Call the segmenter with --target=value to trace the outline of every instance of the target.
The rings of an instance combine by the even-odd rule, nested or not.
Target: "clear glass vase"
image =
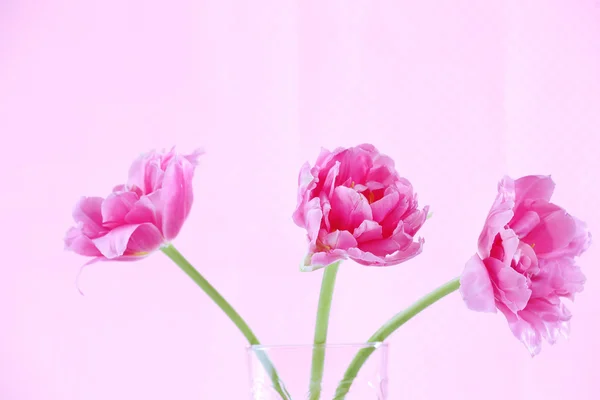
[[[265,345],[249,346],[248,351],[252,400],[387,400],[387,370],[388,348],[386,343],[376,342],[359,344],[329,344],[321,346],[307,345],[297,345],[291,346],[281,345],[271,346]],[[322,368],[316,368],[323,372],[320,380],[319,373],[315,374],[312,361],[314,355],[317,360],[323,359]],[[357,354],[360,361],[365,360],[357,373],[349,372],[348,367],[357,364]]]

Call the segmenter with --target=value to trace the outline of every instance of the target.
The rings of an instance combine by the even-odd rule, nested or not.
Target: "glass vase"
[[[376,342],[359,344],[329,344],[320,346],[308,345],[278,345],[274,346],[262,345],[248,347],[249,368],[252,400],[387,400],[387,370],[388,348],[386,343]],[[349,373],[348,368],[353,362],[356,366],[356,355],[364,362],[357,373]],[[318,360],[324,360],[320,369],[317,365],[317,374],[313,366],[313,355]]]

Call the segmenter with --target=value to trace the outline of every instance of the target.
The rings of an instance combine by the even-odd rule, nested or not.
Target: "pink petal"
[[[424,242],[421,238],[418,242],[413,242],[402,250],[383,256],[379,256],[370,252],[357,248],[352,248],[348,250],[348,254],[352,260],[360,264],[368,266],[393,266],[409,260],[413,258],[422,252],[422,247]]]
[[[384,237],[390,236],[396,229],[407,211],[412,204],[411,198],[400,196],[395,208],[385,216],[383,220],[380,223],[383,229],[383,233]]]
[[[345,151],[345,149],[340,147],[336,149],[332,152],[324,148],[321,148],[320,153],[315,163],[315,167],[319,169],[323,169],[324,168],[330,163],[333,158],[334,157],[341,153]]]
[[[127,252],[123,255],[128,256],[134,256],[145,255],[156,250],[164,243],[164,239],[161,233],[155,225],[149,223],[139,224],[139,228],[135,230],[131,236],[127,248]]]
[[[504,254],[503,255],[502,260],[505,266],[511,266],[513,260],[521,242],[514,231],[510,229],[505,229],[500,232],[500,237]]]
[[[408,249],[412,245],[416,243],[411,240],[408,244],[404,243],[400,243],[392,238],[387,238],[389,239],[375,240],[361,243],[357,246],[361,251],[370,253],[385,260],[386,260],[386,257],[390,257],[394,255],[400,254]]]
[[[359,147],[353,147],[355,148],[350,148],[336,155],[333,160],[340,162],[339,179],[338,177],[339,182],[344,182],[348,180],[357,184],[365,183],[367,174],[373,165],[373,160],[369,150]]]
[[[542,199],[538,199],[534,200],[527,200],[522,208],[524,213],[527,211],[532,211],[536,212],[541,219],[543,219],[549,215],[557,211],[561,211],[566,212],[563,208],[557,205]]]
[[[319,197],[321,207],[322,215],[322,220],[326,230],[329,231],[331,230],[331,226],[329,216],[331,209],[331,205],[329,199],[330,198],[323,193],[321,193]]]
[[[298,177],[299,194],[303,195],[306,191],[311,183],[316,179],[311,172],[311,167],[309,163],[305,162],[302,166],[300,171]]]
[[[96,246],[103,256],[109,259],[114,259],[126,255],[135,255],[135,253],[148,253],[158,248],[163,243],[163,239],[159,230],[153,224],[145,223],[147,224],[125,225],[115,228],[103,236],[93,240],[94,245]]]
[[[490,277],[484,263],[478,255],[474,255],[466,264],[460,279],[460,286],[459,291],[468,308],[475,311],[484,312],[496,312],[494,293]]]
[[[357,192],[361,193],[369,189],[369,187],[365,185],[360,184],[356,184],[355,183],[354,188]]]
[[[407,234],[404,230],[405,227],[403,222],[401,221],[396,228],[392,234],[390,238],[394,240],[399,246],[400,250],[406,250],[413,242],[414,236]]]
[[[194,171],[194,167],[186,158],[179,158],[174,162],[170,163],[165,172],[162,187],[163,204],[162,221],[162,231],[166,240],[169,241],[176,237],[181,229],[190,211],[193,200],[192,181]]]
[[[350,188],[343,186],[339,186],[334,189],[334,194],[331,199],[331,210],[329,218],[332,229],[345,230],[352,231],[360,225],[365,220],[372,220],[372,211],[367,199],[361,194]]]
[[[429,206],[426,206],[421,210],[416,209],[403,218],[404,228],[404,232],[410,236],[414,236],[423,225],[426,221],[429,210]]]
[[[73,213],[73,217],[76,222],[81,225],[81,230],[83,234],[89,237],[95,237],[107,230],[102,225],[102,216],[101,209],[104,199],[99,197],[82,197],[76,205]]]
[[[552,195],[555,187],[554,183],[550,176],[535,176],[527,176],[517,179],[514,183],[517,205],[518,206],[528,200],[535,200],[542,199],[546,201],[550,201]]]
[[[517,250],[514,255],[513,260],[514,260],[513,267],[518,272],[527,276],[531,276],[539,272],[538,259],[532,247],[524,242],[520,241]]]
[[[129,212],[125,215],[125,222],[128,224],[139,224],[148,222],[158,226],[156,227],[162,226],[161,218],[162,204],[162,197],[161,199],[162,188],[150,194],[142,196],[133,206]]]
[[[374,156],[378,155],[379,153],[375,146],[373,144],[367,143],[363,143],[355,147],[364,151],[365,152],[369,153]]]
[[[500,303],[497,306],[500,311],[504,314],[507,319],[510,328],[514,336],[524,344],[532,356],[534,356],[540,353],[542,344],[542,336],[539,330],[530,323],[511,311],[504,304]]]
[[[76,253],[80,255],[94,257],[101,256],[100,251],[96,247],[88,236],[84,235],[80,228],[71,228],[67,233],[64,240],[65,244],[65,249]]]
[[[374,165],[373,169],[378,168],[382,166],[389,168],[390,172],[397,176],[397,174],[395,170],[395,163],[391,157],[385,155],[380,153],[376,150],[375,150]]]
[[[416,195],[413,190],[412,184],[407,179],[402,177],[398,177],[397,181],[393,184],[394,189],[400,193],[402,198],[402,196],[412,199],[416,199]]]
[[[376,221],[366,220],[361,223],[357,229],[355,229],[353,235],[358,243],[362,243],[374,240],[382,239],[382,228]]]
[[[201,148],[197,148],[191,153],[182,157],[186,158],[194,167],[198,166],[200,156],[204,155],[205,151]]]
[[[519,238],[522,238],[529,234],[540,222],[540,218],[537,212],[531,211],[527,211],[517,219],[516,215],[512,222],[510,222],[510,226],[513,231],[517,234]]]
[[[399,178],[397,173],[394,168],[392,160],[391,165],[385,162],[383,165],[378,165],[371,169],[367,175],[366,180],[367,183],[376,182],[382,187],[387,187],[391,185],[395,181]],[[381,157],[375,160],[375,165],[381,160],[391,160],[388,156],[384,158]],[[372,187],[370,184],[369,186],[371,189]]]
[[[540,271],[532,279],[531,288],[535,297],[546,298],[553,296],[562,296],[573,300],[575,294],[583,291],[586,278],[581,269],[577,266],[572,258],[555,259],[544,261],[540,267]]]
[[[528,282],[526,277],[516,271],[510,266],[506,266],[501,261],[494,258],[488,258],[483,261],[486,267],[494,289],[496,299],[506,305],[512,312],[516,312],[525,308],[531,296],[532,291],[529,287]]]
[[[519,312],[519,316],[530,323],[550,344],[554,344],[559,336],[567,337],[569,330],[569,322],[571,318],[571,314],[568,310],[557,297],[552,297],[541,299],[533,299],[525,310]]]
[[[405,246],[400,243],[401,250],[394,253],[385,257],[385,266],[391,266],[396,265],[409,260],[421,254],[425,240],[422,238],[420,238],[416,241],[412,242],[407,246]],[[394,237],[395,242],[399,241]]]
[[[347,251],[349,257],[354,261],[362,265],[369,266],[386,266],[385,258],[381,257],[369,252],[364,251],[358,248],[352,248]]]
[[[496,236],[509,222],[513,217],[514,195],[514,181],[508,177],[504,177],[498,186],[498,194],[486,220],[485,224],[478,241],[478,254],[483,259],[489,257],[491,248]]]
[[[301,269],[303,272],[314,271],[321,268],[331,265],[335,262],[343,260],[347,258],[347,254],[345,250],[337,249],[332,251],[326,252],[322,252],[314,253],[310,258],[308,263],[304,265]]]
[[[340,230],[330,233],[324,237],[322,241],[324,245],[332,249],[339,249],[346,250],[355,246],[356,248],[357,242],[353,235],[347,231],[338,231]]]
[[[397,251],[401,250],[400,246],[397,242],[392,239],[384,239],[380,240],[375,240],[361,243],[358,247],[361,251],[366,252],[373,254],[378,257],[384,258],[385,256],[390,255]]]
[[[163,170],[164,171],[171,162],[175,158],[177,154],[175,150],[175,146],[174,146],[167,152],[163,151],[159,153],[158,154],[159,165],[162,171]]]
[[[319,198],[314,198],[306,204],[305,217],[305,227],[310,241],[315,241],[318,237],[321,225],[321,221],[323,217],[322,211]]]
[[[125,217],[130,211],[139,198],[137,194],[133,192],[120,192],[110,194],[102,204],[101,210],[102,214],[103,225],[108,228],[113,228],[124,223]]]
[[[576,218],[572,217],[575,224],[575,232],[569,244],[563,247],[555,249],[549,253],[541,254],[541,257],[545,259],[571,257],[571,258],[579,256],[589,248],[591,244],[591,234],[587,229],[586,224]]]
[[[400,196],[399,192],[393,191],[388,194],[384,195],[384,197],[379,200],[372,203],[371,207],[373,215],[373,220],[377,222],[381,222],[397,207]]]
[[[121,184],[116,186],[115,186],[112,191],[113,193],[128,192],[134,192],[139,197],[143,196],[145,194],[144,193],[141,188],[140,188],[136,186],[130,186],[126,184]]]
[[[336,181],[339,174],[340,167],[340,163],[336,161],[334,165],[330,168],[328,172],[322,187],[322,192],[326,197],[331,198],[333,195],[334,190],[337,182]]]
[[[381,227],[376,223],[372,221],[364,221],[356,231],[354,235],[357,239],[359,243],[358,247],[361,251],[371,253],[376,256],[384,258],[388,257],[397,252],[400,252],[394,256],[395,260],[399,254],[403,254],[410,246],[414,244],[413,237],[404,232],[404,223],[401,221],[391,237],[383,239]],[[363,230],[367,235],[362,232]]]
[[[306,222],[305,221],[304,209],[307,202],[313,198],[312,193],[313,189],[317,186],[318,179],[312,174],[310,165],[306,162],[302,167],[298,177],[298,181],[299,189],[298,187],[297,207],[292,217],[294,222],[301,227],[305,227]]]
[[[545,217],[523,240],[534,247],[536,254],[540,257],[545,254],[550,254],[555,251],[559,251],[566,247],[568,247],[575,237],[577,233],[577,227],[572,217],[560,209]]]
[[[142,155],[133,162],[129,170],[129,176],[127,182],[128,186],[135,186],[141,189],[145,194],[150,193],[157,187],[159,182],[162,178],[163,173],[160,167],[160,155],[154,151]]]

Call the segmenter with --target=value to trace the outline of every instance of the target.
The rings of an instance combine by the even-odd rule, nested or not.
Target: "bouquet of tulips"
[[[392,317],[369,337],[367,342],[383,342],[399,327],[433,303],[458,289],[468,309],[482,312],[500,312],[505,316],[511,331],[534,356],[540,352],[543,339],[552,344],[562,335],[568,335],[571,315],[562,301],[583,290],[585,277],[575,261],[591,244],[591,236],[584,223],[550,201],[555,185],[550,176],[526,176],[515,180],[505,176],[498,185],[498,193],[485,220],[472,257],[467,261],[461,275],[436,289]],[[307,232],[308,252],[300,267],[302,271],[324,270],[315,326],[314,345],[324,345],[327,341],[329,314],[337,272],[341,262],[348,259],[368,267],[386,267],[399,264],[419,255],[423,251],[424,239],[415,237],[429,216],[429,206],[419,208],[417,197],[410,182],[399,175],[391,158],[380,153],[373,145],[365,144],[354,147],[321,151],[313,167],[306,163],[299,174],[297,207],[293,214],[293,221]],[[172,244],[189,214],[193,201],[192,179],[202,151],[184,155],[173,150],[143,154],[131,165],[127,182],[115,187],[107,197],[81,197],[72,215],[77,225],[68,230],[65,239],[66,249],[91,258],[85,265],[99,261],[136,261],[160,250],[185,272],[223,311],[252,345],[259,345],[259,340],[242,317]],[[355,377],[373,350],[363,349],[355,355],[335,393],[335,399],[343,399]],[[325,355],[324,349],[316,346],[313,351],[310,387],[311,400],[319,400]],[[290,398],[273,362],[265,354],[259,359],[272,381],[272,385],[283,400]]]

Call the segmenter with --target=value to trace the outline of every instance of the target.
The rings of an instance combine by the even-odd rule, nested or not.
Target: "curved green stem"
[[[368,342],[383,342],[395,331],[401,326],[426,308],[459,288],[460,284],[460,278],[456,278],[441,286],[414,303],[409,307],[394,316],[375,332],[368,340]],[[360,350],[351,362],[338,386],[333,400],[343,400],[348,392],[361,367],[375,350],[375,347],[368,347]]]
[[[328,266],[324,269],[318,306],[317,314],[314,337],[314,344],[312,358],[311,373],[309,389],[310,400],[319,400],[321,393],[321,384],[323,376],[324,363],[325,359],[325,345],[326,343],[330,312],[335,282],[340,262],[339,261]]]
[[[221,309],[237,327],[252,346],[260,344],[258,339],[248,325],[237,312],[223,297],[178,251],[173,245],[167,245],[161,249],[165,254],[189,276]],[[291,399],[279,377],[272,363],[268,357],[264,352],[255,352],[271,379],[274,388],[283,400],[287,400]]]

